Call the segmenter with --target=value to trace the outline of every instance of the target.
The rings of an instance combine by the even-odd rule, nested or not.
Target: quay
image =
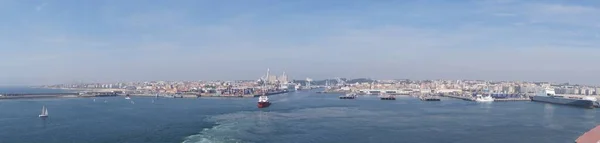
[[[0,94],[2,97],[7,96],[28,96],[45,95],[50,95],[54,96],[67,95],[78,95],[81,93],[0,93]]]
[[[323,93],[324,94],[328,93],[333,94],[345,94],[348,92],[340,91],[319,91],[315,93]]]
[[[237,95],[225,94],[201,94],[197,97],[218,97],[235,98],[250,98],[259,97],[263,94],[259,93],[253,93],[255,94],[250,93],[252,94],[241,94]],[[280,94],[287,93],[290,91],[286,90],[280,90],[278,91],[271,91],[266,93],[265,95],[268,96]],[[185,99],[185,96],[184,97]]]
[[[51,98],[70,97],[103,97],[114,96],[118,96],[118,94],[122,94],[122,92],[116,91],[118,92],[113,91],[111,92],[90,92],[70,93],[6,93],[0,94],[0,100],[3,99],[21,99],[42,98]]]
[[[531,101],[531,99],[529,98],[500,98],[498,99],[494,99],[495,102],[498,101],[502,102],[507,101]]]
[[[230,98],[253,98],[257,95],[247,94],[249,95],[218,95],[213,94],[209,95],[202,95],[198,97],[215,97]]]
[[[203,93],[190,92],[186,93],[182,93],[170,94],[165,95],[164,93],[158,97],[167,98],[200,98],[205,97],[212,98],[210,97],[223,98],[251,98],[258,97],[262,95],[262,93],[258,93],[238,94],[229,94],[209,93]],[[267,96],[281,94],[290,92],[287,90],[274,90],[267,93],[266,94]],[[154,97],[157,95],[155,94],[129,94],[127,95],[134,96]]]
[[[517,101],[531,101],[531,99],[529,98],[494,98],[494,101],[500,102]],[[445,95],[443,94],[440,96],[452,98],[465,100],[468,101],[475,101],[475,98],[467,96],[450,95]]]
[[[476,100],[472,97],[464,96],[453,95],[449,95],[441,94],[440,96],[453,98],[458,99],[460,99],[468,101],[474,101]]]
[[[280,91],[275,91],[267,92],[265,95],[267,96],[281,94],[290,92],[287,90],[278,90]],[[255,94],[254,97],[258,97],[262,95],[263,94]]]

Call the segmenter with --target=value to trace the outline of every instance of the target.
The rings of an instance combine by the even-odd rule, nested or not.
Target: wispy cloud
[[[575,5],[555,4],[536,4],[532,6],[532,10],[537,11],[540,13],[553,14],[588,14],[595,13],[599,12],[597,8],[585,6]]]
[[[46,3],[43,3],[39,5],[38,4],[35,8],[36,11],[40,11],[44,9],[43,8],[49,3],[44,2]]]
[[[494,16],[506,17],[517,16],[517,14],[511,13],[493,13]]]

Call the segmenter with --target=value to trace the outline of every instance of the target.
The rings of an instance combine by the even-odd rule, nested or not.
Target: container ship
[[[575,97],[567,97],[555,94],[554,90],[550,89],[547,89],[535,96],[532,96],[531,99],[532,101],[549,103],[567,105],[580,107],[587,108],[593,108],[598,106],[598,103],[596,98],[592,97],[581,97],[583,98]]]
[[[264,95],[262,96],[260,96],[258,102],[257,107],[259,108],[263,108],[268,107],[272,104],[268,101],[268,97]]]

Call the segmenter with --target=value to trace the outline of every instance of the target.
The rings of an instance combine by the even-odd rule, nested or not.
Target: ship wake
[[[330,134],[330,133],[319,131],[324,127],[335,128],[341,126],[338,121],[343,120],[345,121],[354,120],[353,122],[358,122],[357,118],[364,117],[362,122],[368,121],[370,117],[375,117],[385,115],[380,112],[372,112],[355,108],[341,107],[323,107],[321,108],[310,108],[276,112],[252,111],[247,111],[218,115],[207,118],[206,121],[215,123],[218,125],[211,128],[205,128],[198,134],[186,137],[184,143],[234,143],[271,142],[277,142],[286,139],[286,142],[294,142],[294,138],[301,137],[305,139],[309,138],[315,142],[321,142],[327,139],[335,139],[336,134],[325,137],[316,136],[312,136],[316,134]],[[387,114],[394,114],[393,111]]]

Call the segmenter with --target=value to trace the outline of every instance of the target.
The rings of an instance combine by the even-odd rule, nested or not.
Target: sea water
[[[117,97],[81,98],[18,99],[14,100],[0,100],[0,142],[26,143],[31,142],[57,143],[72,142],[101,143],[133,142],[214,143],[385,143],[436,143],[440,142],[459,143],[571,143],[581,134],[597,125],[600,115],[596,109],[588,109],[534,102],[506,102],[480,103],[444,98],[439,102],[425,102],[412,97],[401,96],[391,101],[383,101],[374,96],[360,96],[353,100],[340,100],[336,94],[317,94],[313,91],[301,91],[271,96],[272,106],[260,110],[256,106],[257,98],[172,98],[132,97],[132,101]],[[49,117],[44,120],[38,118],[43,105],[48,108]]]

